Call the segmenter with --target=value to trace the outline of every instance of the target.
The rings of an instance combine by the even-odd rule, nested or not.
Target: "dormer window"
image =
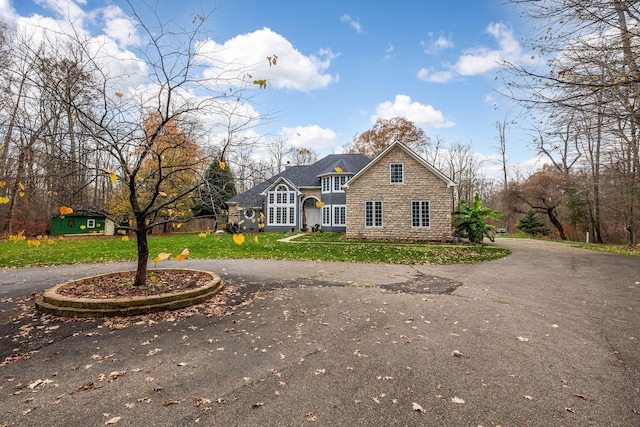
[[[341,176],[334,176],[333,179],[334,186],[333,187],[333,192],[342,192],[344,191],[342,187],[347,181],[347,176],[343,175],[339,175]]]

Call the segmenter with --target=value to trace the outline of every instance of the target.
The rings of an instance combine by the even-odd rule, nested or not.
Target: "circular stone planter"
[[[66,287],[70,287],[80,282],[102,277],[111,277],[122,275],[122,272],[112,273],[84,278],[64,283],[53,287],[45,291],[41,299],[36,300],[36,306],[41,312],[63,317],[91,317],[128,316],[144,314],[160,311],[179,309],[204,302],[221,290],[223,286],[221,278],[216,273],[196,270],[174,269],[159,269],[158,272],[196,273],[209,276],[210,280],[204,285],[177,292],[146,296],[140,296],[124,298],[107,298],[103,299],[89,298],[78,298],[61,295],[60,291]]]

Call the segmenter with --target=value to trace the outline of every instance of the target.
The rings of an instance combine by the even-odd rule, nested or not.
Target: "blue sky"
[[[449,143],[458,142],[471,143],[479,158],[489,161],[496,156],[497,132],[494,125],[508,114],[512,117],[518,114],[499,96],[498,63],[504,59],[516,62],[526,61],[528,55],[518,41],[526,30],[512,9],[500,0],[400,0],[396,2],[351,1],[337,0],[317,2],[295,1],[218,0],[216,11],[208,22],[211,36],[217,47],[223,47],[229,60],[240,57],[248,61],[264,61],[265,55],[278,54],[278,66],[256,70],[255,74],[267,77],[271,86],[257,94],[255,108],[258,113],[272,113],[275,117],[255,131],[261,134],[288,139],[294,145],[312,148],[321,155],[338,152],[358,133],[370,128],[377,117],[404,116],[423,129],[430,136],[439,136]],[[103,33],[117,41],[119,49],[125,51],[134,41],[124,1],[80,0],[0,0],[0,19],[28,24],[37,14],[57,20],[56,8],[71,11],[92,35]],[[536,155],[527,148],[526,131],[513,124],[508,134],[508,155],[511,164],[522,163],[523,167]],[[187,21],[200,10],[200,1],[158,0],[161,18]],[[210,7],[211,0],[202,3]]]

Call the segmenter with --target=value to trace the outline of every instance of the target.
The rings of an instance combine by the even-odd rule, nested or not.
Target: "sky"
[[[530,56],[520,42],[527,29],[513,9],[501,0],[399,0],[394,2],[363,0],[287,1],[227,0],[148,0],[147,4],[158,5],[159,19],[188,22],[203,9],[216,9],[207,20],[211,44],[222,51],[225,59],[263,65],[254,72],[270,82],[266,89],[256,91],[254,110],[271,117],[254,131],[268,138],[284,138],[295,146],[314,149],[320,156],[342,152],[355,135],[370,129],[377,118],[405,117],[432,137],[439,137],[447,143],[471,143],[489,177],[497,170],[498,133],[494,123],[518,116],[518,109],[499,94],[501,79],[496,79],[503,59],[522,64]],[[36,22],[63,20],[59,11],[64,10],[89,34],[112,40],[118,55],[126,55],[131,47],[144,42],[131,21],[126,1],[116,0],[0,0],[0,19],[27,29]],[[535,164],[536,153],[527,145],[531,138],[517,121],[507,127],[507,152],[510,166],[525,170]],[[275,54],[278,58],[277,65],[268,67],[265,58]],[[143,5],[143,0],[131,0],[135,8]]]

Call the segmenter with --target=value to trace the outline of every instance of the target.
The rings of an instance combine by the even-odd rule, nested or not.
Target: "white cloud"
[[[506,24],[500,23],[490,23],[485,31],[495,38],[499,45],[499,49],[490,49],[483,46],[473,49],[467,50],[458,60],[455,66],[456,73],[464,76],[482,74],[500,67],[506,61],[515,62],[519,62],[521,55],[521,47],[518,41],[514,37],[513,31]]]
[[[418,78],[424,81],[438,83],[445,83],[451,81],[457,76],[469,76],[485,74],[498,68],[507,61],[513,63],[517,63],[525,60],[522,54],[522,48],[518,41],[514,38],[513,30],[507,25],[503,23],[490,23],[484,31],[490,35],[497,41],[498,48],[491,48],[484,46],[480,46],[471,49],[467,49],[458,58],[457,62],[453,65],[445,66],[445,70],[441,71],[436,71],[424,68],[418,73]],[[441,46],[446,46],[446,39],[442,40],[438,39],[436,42],[440,40]],[[429,53],[427,49],[425,52]]]
[[[103,31],[107,36],[116,40],[121,47],[134,46],[140,45],[143,39],[138,35],[134,21],[117,6],[108,6],[101,10],[104,18],[104,22]]]
[[[387,119],[395,117],[403,117],[419,126],[429,128],[445,128],[455,126],[455,122],[445,119],[443,113],[437,110],[432,105],[426,105],[416,102],[412,102],[410,97],[405,95],[396,95],[394,102],[389,101],[383,102],[377,106],[375,115],[370,118],[373,124],[378,118]]]
[[[9,0],[0,0],[0,21],[7,23],[12,23],[16,20],[17,16],[15,9],[11,5]]]
[[[306,125],[308,126],[283,127],[280,135],[284,137],[291,146],[311,149],[321,155],[332,150],[338,144],[338,137],[333,130],[321,127],[317,125]]]
[[[211,40],[202,43],[197,47],[206,64],[212,67],[205,73],[205,77],[212,77],[220,71],[214,67],[229,64],[239,72],[247,69],[257,79],[267,79],[270,85],[276,88],[308,91],[323,88],[338,80],[338,77],[326,73],[333,59],[338,56],[329,49],[322,49],[315,55],[305,56],[295,48],[287,39],[268,28],[264,28],[253,32],[240,35],[228,40],[221,45]],[[266,58],[277,54],[278,59],[276,64],[270,67]]]
[[[436,54],[444,50],[450,49],[454,47],[454,42],[453,42],[451,34],[447,37],[441,35],[437,37],[432,33],[429,33],[429,42],[420,41],[420,45],[424,48],[424,52],[431,55]]]
[[[443,70],[441,71],[436,71],[432,68],[427,69],[423,68],[418,72],[417,76],[419,79],[427,82],[438,83],[446,83],[454,79],[455,75],[452,71]]]
[[[395,49],[393,45],[389,44],[386,50],[385,49],[385,54],[384,59],[387,60],[391,59],[393,57],[393,53]]]
[[[362,33],[363,31],[362,27],[359,21],[359,18],[353,19],[350,15],[346,14],[345,14],[341,16],[340,21],[343,23],[348,23],[352,28],[356,30],[357,33]]]

